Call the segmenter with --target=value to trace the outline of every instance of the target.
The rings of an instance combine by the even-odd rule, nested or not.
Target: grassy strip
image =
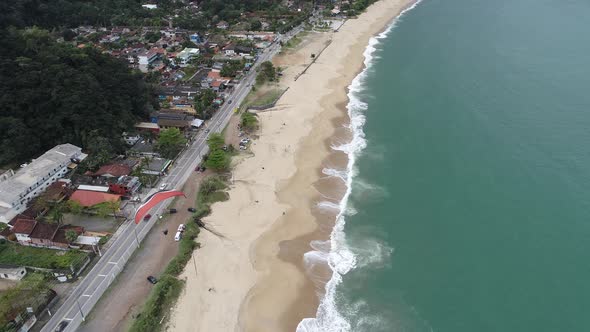
[[[196,201],[196,210],[194,217],[199,219],[209,214],[210,214],[211,210],[210,206],[215,202],[224,201],[229,198],[228,194],[224,191],[227,187],[224,179],[217,175],[214,175],[204,179],[199,189]]]
[[[256,93],[252,91],[241,106],[242,108],[251,106],[258,107],[268,105],[276,101],[280,97],[284,90],[280,89],[270,89],[256,97]]]
[[[178,253],[167,266],[160,278],[158,282],[152,290],[148,299],[144,305],[141,312],[130,327],[129,332],[160,331],[164,325],[160,324],[163,319],[167,310],[173,306],[177,300],[184,286],[184,281],[175,278],[181,274],[192,255],[194,250],[198,248],[199,244],[195,241],[200,231],[198,225],[191,220],[186,223],[186,228],[180,241]],[[219,176],[210,176],[201,183],[197,197],[197,213],[195,213],[194,218],[199,218],[210,213],[210,205],[218,201],[227,200],[228,194],[224,191],[227,187],[225,181]],[[206,212],[204,215],[199,215],[199,211]]]
[[[51,269],[69,269],[71,265],[83,261],[88,255],[88,253],[75,250],[64,251],[51,249],[22,246],[7,242],[0,244],[0,264],[3,264],[19,266],[27,266]]]

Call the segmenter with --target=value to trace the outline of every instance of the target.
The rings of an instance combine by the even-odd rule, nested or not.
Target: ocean
[[[553,1],[549,0],[423,0],[383,33],[372,40],[365,53],[367,68],[351,83],[349,110],[354,141],[337,147],[351,156],[344,181],[350,186],[329,245],[329,262],[334,271],[316,318],[302,322],[299,331],[422,331],[457,332],[590,331],[590,258],[590,56],[590,46],[586,33],[590,27],[590,2],[586,0]]]

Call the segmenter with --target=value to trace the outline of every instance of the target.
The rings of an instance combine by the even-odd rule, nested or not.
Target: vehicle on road
[[[186,227],[185,226],[184,224],[180,224],[178,227],[178,230],[176,231],[180,232],[184,232]]]
[[[147,277],[147,279],[150,283],[155,284],[159,281],[155,278],[156,277],[150,275],[150,276]]]
[[[182,234],[181,232],[177,232],[175,236],[175,241],[178,241],[176,242],[180,241],[181,237],[182,239]]]
[[[205,132],[205,133],[209,133],[210,131],[210,129],[206,129]]]
[[[67,326],[69,323],[70,322],[63,320],[65,321],[61,321],[57,326],[54,331],[56,332],[60,332],[64,331]]]
[[[177,213],[177,209],[173,208],[170,208],[169,211],[169,213],[174,214],[172,213]]]
[[[159,190],[165,190],[167,187],[167,183],[162,183],[159,188]]]
[[[192,213],[196,212],[196,209],[192,207],[190,207],[187,209],[189,212],[194,212]]]
[[[151,217],[151,214],[146,214],[144,217],[144,221],[148,221]]]
[[[228,104],[231,104],[232,102],[232,100],[230,100],[229,99]]]

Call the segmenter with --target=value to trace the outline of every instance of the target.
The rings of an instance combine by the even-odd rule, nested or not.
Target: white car
[[[177,232],[175,235],[175,241],[180,241],[181,237],[182,237],[182,233],[181,232]]]
[[[167,184],[166,183],[162,183],[159,188],[159,190],[165,190],[167,188]]]
[[[183,232],[185,229],[186,228],[184,224],[180,224],[177,230],[179,232]]]

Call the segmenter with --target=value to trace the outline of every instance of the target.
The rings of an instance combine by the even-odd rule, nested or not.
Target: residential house
[[[93,173],[94,176],[98,176],[106,178],[118,178],[122,176],[126,176],[130,174],[132,169],[128,165],[122,164],[107,164],[109,165],[104,165],[97,170],[97,171]]]
[[[98,204],[109,202],[120,203],[120,196],[118,195],[101,192],[86,190],[81,190],[79,189],[74,192],[70,198],[70,200],[76,202],[84,207],[92,207]]]
[[[232,57],[236,55],[235,49],[235,45],[232,43],[229,44],[223,48],[223,49],[225,56]]]
[[[235,52],[236,53],[241,56],[246,56],[251,54],[253,48],[249,47],[236,45],[234,50]]]
[[[39,195],[60,178],[64,176],[70,168],[75,168],[77,163],[84,159],[87,155],[82,153],[80,148],[70,144],[62,144],[55,147],[45,153],[22,168],[12,176],[4,181],[0,182],[0,222],[8,223],[12,218],[26,209],[27,204],[35,197]]]
[[[174,128],[178,128],[182,130],[187,129],[194,118],[194,117],[187,115],[183,113],[169,113],[157,112],[157,122],[161,129]]]
[[[137,130],[142,131],[147,131],[152,132],[156,134],[158,134],[160,130],[159,125],[158,127],[157,123],[149,122],[142,122],[138,123],[134,126]]]
[[[229,24],[225,21],[221,21],[215,26],[219,29],[223,29],[224,30],[229,28]]]
[[[65,226],[61,227],[56,224],[50,224],[28,219],[18,219],[11,230],[16,236],[18,242],[22,245],[27,246],[42,247],[54,249],[68,249],[69,245],[69,241],[66,239],[65,235],[68,230],[74,230],[79,235],[83,233],[83,228],[79,227]]]
[[[123,133],[123,139],[127,145],[132,146],[136,143],[141,139],[141,136],[139,134],[131,135],[127,133]]]
[[[152,142],[148,140],[142,140],[138,142],[135,145],[129,149],[127,153],[131,156],[146,157],[159,157],[159,153],[155,151],[153,142]],[[155,125],[159,127],[157,123],[153,125]]]
[[[112,193],[126,197],[129,197],[133,195],[138,191],[141,186],[141,182],[140,182],[138,177],[130,176],[120,176],[116,182],[109,183],[109,189]]]
[[[165,174],[166,171],[172,162],[172,161],[167,159],[161,158],[152,158],[148,163],[143,169],[142,172],[143,174],[160,176]]]

